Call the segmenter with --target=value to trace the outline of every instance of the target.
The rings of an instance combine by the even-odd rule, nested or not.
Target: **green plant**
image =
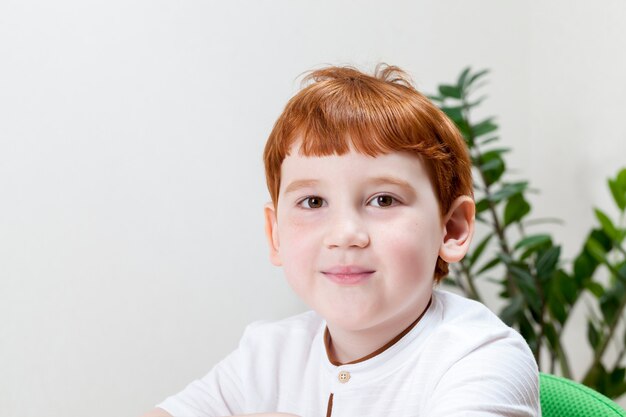
[[[482,279],[494,282],[500,287],[500,295],[506,306],[498,313],[503,321],[519,330],[528,343],[539,365],[542,370],[572,378],[569,356],[561,338],[573,307],[585,299],[593,299],[593,305],[588,310],[587,339],[593,351],[593,357],[581,382],[612,398],[626,393],[625,368],[622,364],[626,351],[626,333],[623,329],[624,313],[626,306],[626,252],[623,245],[626,237],[626,168],[608,183],[619,212],[618,220],[614,221],[603,211],[594,209],[599,225],[590,232],[574,263],[561,261],[561,248],[548,233],[530,232],[549,219],[529,220],[531,206],[527,197],[531,190],[527,181],[510,180],[504,155],[511,150],[498,145],[497,124],[493,116],[474,123],[470,114],[485,98],[474,99],[476,92],[483,86],[487,70],[473,72],[468,67],[460,75],[455,84],[439,85],[438,94],[430,97],[455,123],[465,138],[474,168],[477,221],[485,227],[478,227],[478,235],[482,235],[466,258],[460,263],[451,266],[450,275],[445,282],[458,287],[469,297],[483,302],[483,298],[477,282]],[[617,346],[617,357],[609,364],[607,349],[611,345]]]

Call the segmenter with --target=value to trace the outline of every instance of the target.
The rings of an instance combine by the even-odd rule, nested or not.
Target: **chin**
[[[371,327],[377,323],[375,315],[362,311],[347,311],[343,311],[334,311],[327,314],[320,313],[332,327],[339,328],[345,331],[360,331]]]

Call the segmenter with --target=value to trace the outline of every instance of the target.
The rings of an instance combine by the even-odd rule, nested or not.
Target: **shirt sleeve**
[[[536,362],[525,342],[521,337],[505,337],[490,342],[478,347],[454,363],[442,377],[436,387],[428,405],[425,415],[429,417],[501,417],[541,417],[539,398],[539,376]]]
[[[156,406],[165,410],[174,417],[213,417],[230,416],[244,413],[245,403],[242,380],[242,369],[245,365],[249,344],[250,325],[246,329],[237,349],[231,353],[216,365],[202,378],[192,382],[180,392],[168,398]]]

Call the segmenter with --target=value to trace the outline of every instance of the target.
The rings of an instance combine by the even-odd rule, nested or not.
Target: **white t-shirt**
[[[237,349],[219,363],[204,377],[191,383],[181,392],[168,398],[158,406],[176,417],[211,417],[268,412],[292,413],[302,417],[363,417],[516,416],[540,416],[538,370],[532,353],[522,337],[481,304],[441,290],[435,290],[431,304],[419,322],[395,343],[377,355],[356,363],[336,366],[329,360],[324,339],[326,322],[313,311],[275,322],[256,322],[247,327]]]

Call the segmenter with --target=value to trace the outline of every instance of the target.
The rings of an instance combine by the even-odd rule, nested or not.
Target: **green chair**
[[[610,399],[594,390],[583,385],[565,378],[555,376],[550,374],[540,373],[540,398],[542,413],[543,417],[626,417],[626,411]]]

